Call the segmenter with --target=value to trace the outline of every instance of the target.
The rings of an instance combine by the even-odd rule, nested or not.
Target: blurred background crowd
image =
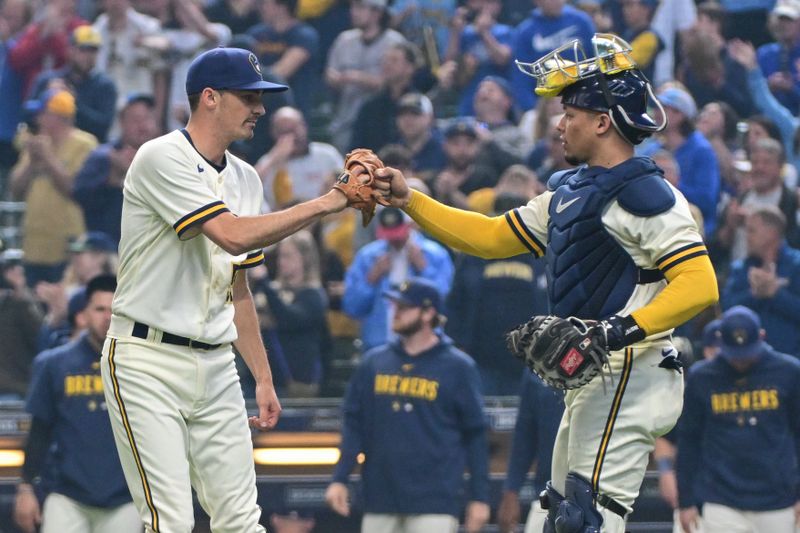
[[[590,37],[596,32],[614,32],[632,43],[633,56],[654,85],[669,119],[668,128],[636,149],[662,166],[666,179],[686,195],[707,243],[720,285],[721,308],[708,310],[676,331],[685,361],[703,358],[704,327],[729,307],[742,304],[758,312],[769,343],[779,351],[800,356],[800,230],[798,226],[800,133],[800,2],[793,0],[187,0],[1,0],[0,5],[0,235],[0,399],[24,399],[35,354],[68,341],[80,331],[86,282],[101,273],[115,274],[124,180],[135,151],[146,141],[185,124],[189,111],[183,86],[188,64],[199,52],[220,45],[248,48],[258,56],[266,79],[290,85],[290,92],[265,96],[266,113],[251,140],[233,146],[235,153],[255,166],[263,182],[265,213],[316,197],[329,188],[350,149],[366,146],[411,177],[413,186],[450,205],[495,215],[524,204],[544,190],[551,174],[567,167],[557,126],[563,110],[558,99],[536,98],[533,79],[519,72],[513,60],[532,61],[573,38],[580,39],[591,56]],[[547,313],[544,266],[530,255],[494,261],[458,255],[418,231],[403,212],[386,207],[366,229],[353,209],[337,214],[267,250],[267,266],[252,270],[251,283],[279,393],[284,397],[341,396],[361,353],[391,339],[392,308],[382,292],[414,276],[430,279],[441,290],[445,303],[445,332],[477,362],[485,395],[517,395],[523,366],[506,351],[502,334],[531,315]],[[246,396],[253,393],[245,369],[242,378]]]

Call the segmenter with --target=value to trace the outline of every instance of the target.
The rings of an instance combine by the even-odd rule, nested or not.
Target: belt
[[[188,338],[176,335],[166,332],[162,332],[161,341],[163,343],[199,349],[206,350],[212,350],[221,346],[221,344],[210,344],[200,341],[193,340]],[[142,339],[148,339],[149,326],[139,322],[134,322],[132,332],[132,336]]]
[[[625,519],[627,512],[625,508],[618,502],[612,498],[605,494],[597,494],[596,502],[603,507]]]

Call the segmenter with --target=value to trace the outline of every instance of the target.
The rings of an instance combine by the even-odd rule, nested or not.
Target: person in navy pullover
[[[86,307],[80,314],[80,323],[87,329],[71,343],[40,353],[34,360],[32,380],[25,408],[32,417],[22,470],[22,482],[18,485],[14,508],[14,522],[24,533],[34,533],[41,523],[41,533],[141,533],[143,526],[126,485],[113,437],[104,397],[99,365],[101,348],[111,321],[111,303],[117,280],[111,275],[100,275],[89,281],[86,290]],[[33,488],[41,481],[43,491],[48,492],[41,509]]]
[[[361,470],[364,495],[362,533],[390,531],[397,533],[456,533],[461,509],[465,467],[470,471],[468,503],[466,507],[465,528],[468,533],[477,533],[489,519],[488,490],[488,448],[479,375],[475,363],[438,332],[443,320],[441,295],[434,284],[422,278],[412,278],[397,289],[385,292],[395,308],[392,326],[399,339],[367,352],[349,384],[344,403],[341,455],[326,493],[326,500],[334,511],[345,516],[350,514],[347,481],[360,453],[366,455]]]
[[[704,533],[793,533],[800,517],[800,493],[798,465],[800,438],[800,362],[794,357],[776,351],[763,340],[764,335],[758,315],[747,307],[735,306],[724,313],[720,325],[720,353],[718,357],[697,363],[691,368],[687,380],[683,413],[679,423],[678,450],[676,468],[681,525],[686,532],[693,532],[699,522],[699,510],[702,505],[702,525]]]

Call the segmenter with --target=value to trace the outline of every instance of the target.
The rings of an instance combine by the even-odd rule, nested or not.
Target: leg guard
[[[571,471],[566,478],[564,499],[559,505],[554,522],[555,533],[599,533],[603,522],[602,516],[595,506],[594,495],[590,483],[585,479]]]
[[[540,504],[542,508],[548,511],[548,513],[543,530],[543,533],[556,533],[555,522],[561,503],[565,499],[560,493],[553,488],[552,483],[548,480],[545,490],[542,491],[539,496]]]

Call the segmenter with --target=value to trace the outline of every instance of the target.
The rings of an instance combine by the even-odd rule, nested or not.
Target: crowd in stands
[[[703,358],[703,328],[729,308],[742,304],[758,314],[769,344],[778,351],[800,358],[800,0],[107,0],[0,0],[0,205],[24,204],[24,216],[2,234],[0,265],[0,399],[24,398],[34,356],[74,337],[86,282],[99,274],[114,274],[125,176],[136,150],[149,140],[184,125],[190,111],[183,87],[188,64],[199,52],[217,46],[238,46],[257,54],[266,80],[288,84],[290,92],[264,96],[266,110],[251,140],[234,145],[235,153],[255,166],[264,184],[263,211],[274,211],[314,197],[329,188],[349,150],[366,146],[412,178],[412,186],[447,204],[496,217],[545,191],[548,177],[567,167],[557,126],[563,111],[558,99],[536,98],[533,79],[519,71],[513,60],[530,62],[572,39],[579,39],[589,56],[594,32],[614,32],[631,42],[633,56],[650,78],[668,119],[668,127],[638,147],[636,153],[653,157],[690,203],[718,275],[721,303],[678,329],[687,361]],[[267,267],[253,269],[251,283],[277,386],[284,396],[305,397],[326,394],[331,363],[337,356],[356,360],[359,354],[392,340],[392,307],[382,293],[412,277],[430,279],[442,293],[445,333],[478,363],[484,395],[517,395],[523,366],[506,352],[502,334],[531,315],[547,312],[545,269],[532,255],[491,261],[458,255],[421,233],[402,211],[385,207],[367,228],[353,209],[335,215],[267,250]]]

